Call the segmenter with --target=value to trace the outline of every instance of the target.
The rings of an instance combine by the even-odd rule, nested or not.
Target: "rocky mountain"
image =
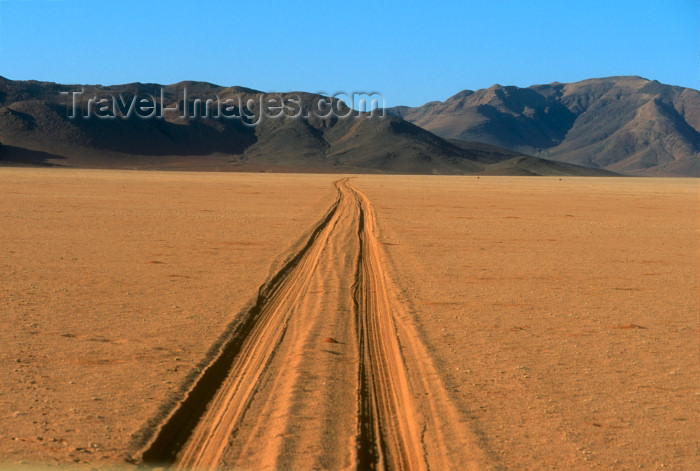
[[[634,175],[663,176],[700,176],[700,92],[693,89],[667,85],[639,77],[610,77],[571,83],[554,83],[523,88],[497,85],[477,91],[465,90],[442,102],[431,102],[419,107],[397,107],[388,109],[389,113],[407,120],[442,137],[486,143],[549,159]]]
[[[88,85],[63,85],[45,82],[8,80],[0,77],[0,140],[4,145],[0,153],[0,165],[43,165],[81,167],[203,169],[263,171],[356,172],[447,174],[577,175],[610,174],[600,170],[552,162],[493,146],[460,141],[451,142],[396,116],[370,117],[351,110],[338,101],[307,93],[266,93],[242,87],[225,87],[203,82],[184,82],[168,85],[134,83],[114,86]]]

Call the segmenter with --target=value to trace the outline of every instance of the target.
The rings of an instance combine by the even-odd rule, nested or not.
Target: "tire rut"
[[[494,465],[481,447],[474,433],[463,424],[464,419],[454,406],[435,366],[411,318],[405,312],[385,267],[382,248],[378,239],[373,205],[365,194],[347,184],[355,196],[360,211],[358,230],[360,245],[355,282],[354,298],[361,358],[359,372],[358,469],[421,470],[459,469],[464,470],[492,469]]]
[[[358,469],[427,469],[421,440],[420,425],[416,420],[416,414],[392,317],[392,311],[385,286],[385,276],[378,253],[378,244],[374,230],[373,212],[366,197],[357,190],[351,189],[359,208],[358,236],[360,244],[355,282],[354,298],[360,353],[359,378]]]
[[[236,361],[240,358],[245,346],[250,345],[254,339],[254,332],[268,312],[270,303],[280,291],[284,290],[290,279],[290,274],[297,270],[303,260],[317,243],[323,240],[323,232],[329,228],[336,217],[341,198],[340,189],[335,201],[324,217],[315,227],[306,243],[298,253],[294,256],[267,282],[261,287],[255,305],[243,315],[243,319],[231,337],[222,348],[220,353],[205,370],[184,399],[160,428],[155,438],[141,454],[140,461],[147,466],[158,467],[183,467],[183,459],[181,455],[192,453],[192,436],[197,428],[203,423],[208,410],[213,409],[209,405],[217,395],[221,396],[221,388],[230,376]],[[202,463],[189,463],[190,467],[203,468]],[[268,345],[270,355],[275,345]],[[214,469],[216,462],[208,467]]]

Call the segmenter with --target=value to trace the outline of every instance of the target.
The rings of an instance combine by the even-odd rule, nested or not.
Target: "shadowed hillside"
[[[166,86],[136,83],[114,86],[63,85],[32,81],[13,81],[0,78],[0,139],[7,148],[0,152],[0,164],[54,165],[78,167],[198,169],[261,171],[354,172],[441,174],[470,174],[481,173],[543,175],[580,174],[608,174],[599,170],[550,163],[523,154],[477,143],[451,142],[398,117],[361,115],[338,101],[307,93],[264,93],[243,87],[223,87],[203,82],[182,82]],[[139,108],[142,97],[154,97]]]

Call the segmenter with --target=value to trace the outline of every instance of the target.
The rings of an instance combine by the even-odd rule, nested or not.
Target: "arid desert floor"
[[[699,185],[695,179],[399,176],[207,173],[1,168],[0,185],[0,469],[51,467],[132,469],[141,464],[187,469],[688,469],[700,468],[699,246]]]

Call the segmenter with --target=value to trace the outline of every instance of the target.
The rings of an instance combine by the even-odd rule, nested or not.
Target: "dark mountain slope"
[[[239,170],[264,170],[452,174],[492,173],[513,174],[580,174],[579,169],[554,163],[542,166],[541,161],[525,155],[478,144],[450,142],[400,118],[360,116],[337,101],[333,102],[335,114],[318,111],[319,102],[328,98],[306,93],[268,94],[242,87],[224,87],[202,82],[183,82],[166,86],[136,83],[114,86],[73,86],[31,81],[12,81],[0,78],[0,140],[7,145],[0,155],[0,163],[89,167],[136,168],[208,168]],[[145,96],[155,97],[142,116],[129,107]]]

